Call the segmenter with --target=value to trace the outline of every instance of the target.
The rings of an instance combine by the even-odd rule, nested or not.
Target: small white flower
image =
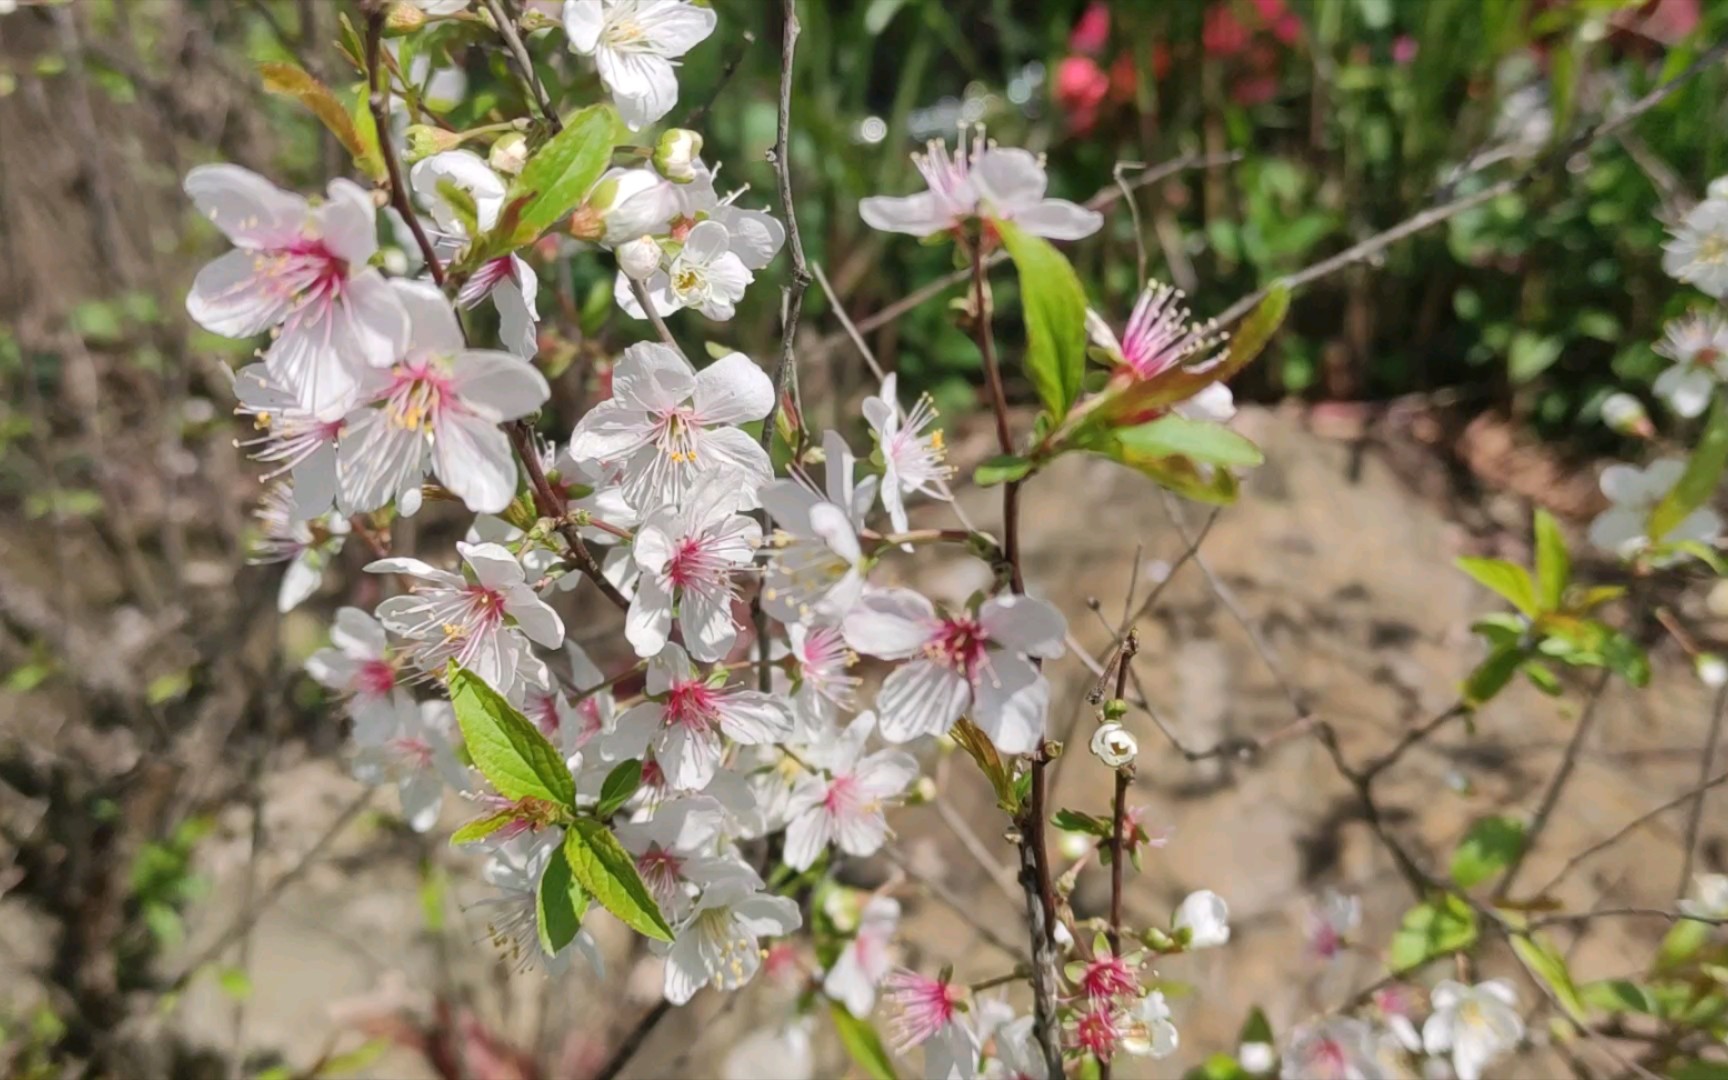
[[[779,1027],[758,1029],[740,1038],[728,1052],[721,1069],[722,1080],[811,1080],[815,1076],[809,1017],[793,1020]]]
[[[663,996],[675,1006],[688,1002],[700,988],[710,984],[723,991],[737,990],[752,979],[761,966],[760,937],[786,935],[803,923],[796,903],[791,899],[762,892],[762,881],[745,865],[739,862],[737,874],[707,886],[688,921],[678,929],[674,943],[666,955]]]
[[[410,171],[410,185],[421,205],[431,213],[438,232],[453,243],[455,249],[471,238],[463,220],[444,189],[452,187],[466,194],[474,205],[476,224],[481,233],[491,229],[504,205],[508,187],[483,158],[471,151],[456,149],[434,154],[415,164]]]
[[[845,945],[824,977],[823,991],[830,999],[842,1003],[853,1016],[863,1019],[868,1017],[875,1004],[877,987],[894,966],[890,945],[901,915],[900,903],[889,897],[873,895],[863,908],[855,934]]]
[[[549,677],[544,664],[531,652],[530,640],[546,648],[557,648],[564,640],[564,628],[559,616],[533,593],[517,560],[506,548],[493,543],[471,544],[458,542],[456,546],[473,578],[438,569],[414,558],[396,557],[374,561],[365,567],[368,572],[403,574],[423,580],[410,595],[392,597],[379,604],[376,615],[389,630],[411,640],[408,650],[418,667],[430,674],[441,675],[449,659],[472,671],[499,692],[509,697],[519,694],[519,680],[545,687]]]
[[[1664,246],[1663,270],[1679,281],[1690,283],[1708,295],[1718,298],[1728,295],[1728,199],[1711,196],[1688,212]]]
[[[1120,340],[1103,317],[1089,308],[1085,316],[1090,342],[1118,369],[1141,381],[1153,379],[1179,366],[1205,368],[1218,360],[1217,354],[1207,356],[1227,337],[1210,324],[1194,324],[1180,290],[1149,280],[1136,303]],[[1190,419],[1225,423],[1235,416],[1234,398],[1227,385],[1215,382],[1173,406],[1174,411]]]
[[[738,301],[743,297],[755,275],[732,249],[730,233],[719,221],[705,220],[691,228],[667,269],[653,275],[644,285],[657,314],[665,316],[686,308],[694,308],[710,319],[724,321],[732,318]],[[646,318],[633,295],[619,298],[626,313],[636,318]]]
[[[1337,955],[1348,943],[1361,922],[1361,903],[1357,896],[1329,889],[1316,900],[1311,902],[1305,914],[1305,934],[1310,950],[1321,959],[1329,959]]]
[[[1162,992],[1154,990],[1149,992],[1128,1011],[1121,1043],[1121,1048],[1131,1055],[1164,1058],[1175,1052],[1179,1043],[1179,1034],[1171,1019],[1171,1012]]]
[[[388,646],[385,628],[367,612],[352,606],[337,610],[330,633],[331,645],[312,654],[304,667],[316,682],[347,698],[347,710],[354,723],[354,739],[361,744],[375,744],[386,738],[396,721],[398,710],[406,696]]]
[[[737,875],[742,865],[736,857],[718,857],[711,853],[722,834],[725,818],[719,802],[707,795],[666,799],[654,806],[652,816],[644,821],[619,824],[615,830],[621,844],[632,854],[639,874],[668,921],[678,923],[690,913],[695,895],[702,885]]]
[[[887,838],[886,803],[904,792],[919,774],[916,760],[901,750],[883,750],[864,756],[863,749],[876,721],[873,712],[860,714],[818,760],[828,776],[804,774],[798,778],[789,803],[784,859],[787,865],[800,872],[809,868],[831,842],[847,854],[863,858],[878,851]]]
[[[309,412],[325,416],[351,404],[359,378],[370,368],[389,367],[407,344],[408,315],[381,274],[367,264],[377,249],[374,206],[368,191],[343,178],[330,182],[327,200],[316,207],[239,166],[220,164],[195,167],[185,178],[184,188],[199,210],[230,238],[236,249],[202,268],[186,299],[188,313],[202,328],[229,338],[247,338],[279,326],[279,333],[264,358],[273,380]]]
[[[1603,422],[1614,432],[1624,435],[1645,434],[1649,427],[1648,414],[1642,402],[1632,394],[1616,392],[1603,400],[1600,411]]]
[[[614,247],[626,241],[645,235],[666,236],[673,220],[682,213],[683,197],[681,190],[652,169],[644,167],[614,167],[605,173],[590,192],[584,204],[587,210],[598,217],[598,237],[604,246]]]
[[[534,412],[549,397],[549,387],[538,371],[519,357],[506,352],[467,349],[454,310],[434,284],[397,281],[394,285],[414,323],[410,346],[396,367],[369,377],[369,397],[375,406],[351,415],[338,454],[339,481],[346,504],[357,511],[373,510],[396,498],[404,515],[417,510],[420,484],[428,465],[441,483],[477,513],[499,513],[515,498],[518,477],[515,455],[499,423]]]
[[[720,765],[726,738],[744,745],[763,745],[783,740],[791,733],[792,719],[784,704],[767,694],[715,685],[697,672],[682,647],[672,643],[649,664],[646,681],[647,700],[619,716],[615,731],[602,739],[601,756],[607,760],[641,759],[651,746],[669,788],[696,792],[708,787]]]
[[[1190,931],[1189,948],[1194,949],[1221,946],[1229,941],[1231,933],[1228,923],[1229,910],[1226,902],[1217,894],[1209,890],[1201,890],[1191,894],[1184,899],[1176,912],[1173,925],[1176,930]]]
[[[697,372],[676,350],[662,344],[645,342],[629,347],[613,371],[613,397],[590,410],[577,422],[568,451],[578,461],[619,461],[624,498],[643,515],[667,504],[681,504],[701,473],[732,469],[742,497],[752,506],[759,487],[773,477],[767,455],[755,440],[734,425],[765,418],[775,402],[773,386],[767,375],[746,356],[733,352]]]
[[[1296,1027],[1284,1051],[1280,1073],[1281,1080],[1366,1080],[1379,1075],[1372,1028],[1367,1022],[1351,1017],[1335,1017]]]
[[[1589,532],[1590,543],[1622,558],[1630,558],[1649,545],[1648,529],[1651,513],[1684,474],[1685,462],[1680,459],[1659,459],[1642,468],[1625,464],[1614,464],[1605,469],[1600,478],[1601,489],[1613,504],[1592,522]],[[1663,536],[1664,541],[1693,540],[1712,543],[1721,531],[1721,521],[1712,509],[1701,506]]]
[[[1728,377],[1728,322],[1717,314],[1690,314],[1667,324],[1663,341],[1655,346],[1655,351],[1673,362],[1656,380],[1652,390],[1667,402],[1676,414],[1689,418],[1700,416],[1709,406],[1723,380]]]
[[[1278,1061],[1275,1046],[1265,1042],[1252,1042],[1243,1044],[1238,1047],[1237,1060],[1245,1072],[1256,1076],[1270,1073]]]
[[[290,611],[315,593],[321,583],[323,570],[341,549],[351,526],[346,518],[334,512],[308,521],[298,515],[298,501],[289,482],[280,481],[265,491],[255,515],[259,530],[250,548],[248,561],[255,565],[288,562],[278,593],[278,609],[282,614]]]
[[[455,718],[448,701],[428,701],[417,704],[404,695],[394,701],[395,723],[385,738],[360,748],[354,759],[354,773],[363,783],[374,784],[392,781],[397,785],[402,815],[415,832],[426,832],[435,826],[446,786],[462,792],[470,788],[469,778],[455,755]]]
[[[926,237],[957,228],[976,216],[1011,222],[1032,235],[1058,240],[1077,240],[1099,230],[1103,219],[1099,213],[1064,200],[1045,197],[1048,180],[1041,158],[1024,149],[999,147],[988,141],[980,127],[968,149],[963,135],[952,153],[943,141],[931,140],[925,153],[912,156],[929,189],[909,197],[874,196],[861,200],[859,210],[865,222],[876,229]]]
[[[1517,996],[1511,985],[1503,980],[1490,980],[1471,986],[1448,980],[1438,984],[1431,993],[1433,1012],[1423,1026],[1423,1048],[1430,1055],[1449,1053],[1459,1080],[1478,1080],[1487,1064],[1505,1052],[1514,1048],[1524,1036],[1524,1025],[1517,1009]]]
[[[1701,874],[1694,874],[1694,897],[1682,900],[1679,906],[1686,914],[1707,919],[1728,919],[1728,874]]]
[[[1728,683],[1728,661],[1718,654],[1712,653],[1700,653],[1694,659],[1695,673],[1704,685],[1712,689],[1719,689]]]
[[[602,81],[612,95],[623,120],[634,131],[653,123],[668,113],[677,102],[678,92],[674,61],[710,35],[718,22],[712,9],[681,0],[565,0],[562,18],[572,51],[594,57]]]
[[[1137,755],[1138,750],[1137,741],[1120,723],[1108,722],[1097,727],[1090,741],[1090,749],[1107,767],[1116,768],[1132,763]]]
[[[647,282],[660,269],[662,253],[660,245],[653,237],[645,235],[619,245],[615,250],[620,271],[632,281]]]
[[[877,440],[885,465],[880,489],[882,502],[896,531],[904,532],[909,524],[903,497],[916,492],[944,499],[941,486],[952,473],[952,468],[945,464],[946,449],[941,429],[925,433],[936,417],[934,404],[927,395],[921,397],[910,412],[903,415],[896,395],[898,378],[891,372],[885,378],[879,396],[866,398],[862,407],[865,418]]]
[[[867,592],[842,625],[848,644],[861,653],[891,660],[908,660],[886,677],[876,700],[883,738],[895,743],[944,733],[967,711],[1000,751],[1011,754],[1030,753],[1041,744],[1045,728],[1050,684],[1026,657],[1053,659],[1064,652],[1065,619],[1053,605],[1024,595],[1004,595],[986,600],[977,611],[941,616],[927,598],[906,588]]]
[[[678,625],[691,656],[706,663],[723,659],[738,637],[733,605],[738,596],[734,574],[752,565],[761,540],[760,524],[738,513],[741,486],[730,471],[708,474],[680,506],[668,504],[649,514],[636,532],[632,550],[641,574],[626,617],[625,635],[641,658],[658,655],[667,642],[676,610]]]
[[[235,374],[236,413],[253,417],[253,427],[261,434],[240,444],[253,449],[252,459],[276,466],[264,479],[274,479],[286,471],[291,477],[293,498],[292,515],[301,521],[330,513],[337,500],[337,443],[344,426],[340,411],[325,416],[301,408],[295,395],[275,383],[265,364],[250,364]]]
[[[656,169],[661,175],[675,183],[684,184],[692,182],[697,176],[696,166],[703,144],[702,136],[694,131],[678,128],[664,131],[658,140],[652,161]]]
[[[1048,1066],[1035,1034],[1035,1016],[1023,1016],[1000,1025],[994,1032],[995,1057],[987,1065],[985,1075],[995,1080],[1049,1080]]]
[[[788,625],[809,622],[836,623],[856,604],[864,588],[865,557],[858,536],[877,488],[874,476],[855,485],[853,475],[856,459],[838,432],[828,431],[824,438],[827,474],[825,499],[801,479],[778,479],[763,486],[759,497],[779,528],[771,540],[772,555],[766,569],[762,600],[771,615]]]

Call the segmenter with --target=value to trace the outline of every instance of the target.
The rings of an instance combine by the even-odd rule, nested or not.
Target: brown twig
[[[1728,771],[1713,778],[1706,778],[1689,790],[1633,819],[1609,836],[1574,855],[1552,878],[1537,891],[1536,896],[1548,896],[1578,865],[1616,844],[1644,824],[1665,812],[1683,804],[1689,800],[1697,800],[1694,805],[1698,805],[1707,791],[1728,782]],[[1689,884],[1690,879],[1688,875],[1682,879],[1683,886]]]
[[[500,0],[484,0],[486,6],[524,85],[528,89],[531,102],[537,107],[542,120],[554,134],[562,131],[562,124],[532,62],[531,57],[519,34],[514,20],[504,9]]]
[[[1700,766],[1699,780],[1685,830],[1682,867],[1676,895],[1683,896],[1690,888],[1692,872],[1708,789],[1728,777],[1728,773],[1714,781],[1709,781],[1724,724],[1724,717],[1728,710],[1728,686],[1724,686],[1718,692],[1703,750]]]
[[[387,12],[380,6],[368,16],[365,47],[369,88],[369,107],[376,130],[380,133],[379,146],[386,167],[392,204],[409,228],[435,283],[442,289],[445,284],[445,272],[437,256],[432,243],[411,204],[394,143],[389,134],[388,102],[390,90],[387,72],[380,62],[381,46]]]
[[[655,1027],[670,1013],[672,1006],[669,1001],[662,999],[653,1006],[632,1028],[602,1068],[594,1074],[594,1080],[614,1080],[640,1049]]]

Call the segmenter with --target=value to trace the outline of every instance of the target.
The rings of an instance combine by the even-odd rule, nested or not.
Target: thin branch
[[[380,133],[379,146],[385,163],[390,186],[391,202],[410,230],[435,283],[442,289],[445,284],[445,272],[437,256],[432,243],[411,204],[393,139],[387,135],[390,130],[388,104],[390,89],[387,71],[380,62],[382,38],[386,17],[386,11],[381,6],[368,17],[366,39],[366,57],[368,80],[370,87],[369,106],[376,130]]]
[[[775,400],[763,424],[759,442],[765,451],[770,447],[778,411],[795,373],[795,341],[804,295],[812,279],[803,247],[794,204],[790,170],[790,114],[796,41],[800,32],[795,0],[782,0],[783,27],[776,145],[769,156],[776,173],[782,214],[785,220],[788,248],[792,264],[791,280],[783,289],[784,317],[780,358],[774,377]]]
[[[958,895],[944,883],[917,870],[906,857],[894,848],[886,847],[881,850],[886,858],[909,878],[927,891],[929,895],[958,915],[984,941],[1022,963],[1026,960],[1025,951],[1004,938],[983,921],[978,912],[976,903]]]
[[[703,99],[688,112],[678,125],[683,128],[696,128],[705,117],[740,66],[756,39],[752,31],[744,30],[740,39],[731,49],[714,84]]]
[[[595,1075],[595,1080],[614,1080],[642,1047],[653,1030],[672,1010],[672,1004],[663,998],[653,1006],[632,1028],[605,1064]]]
[[[521,79],[530,93],[530,99],[535,104],[542,119],[554,134],[562,131],[562,124],[533,64],[532,59],[518,32],[514,19],[505,11],[500,0],[483,0],[503,40]]]
[[[1728,710],[1728,684],[1718,692],[1703,751],[1695,799],[1688,818],[1684,841],[1683,860],[1677,894],[1683,896],[1690,889],[1692,873],[1705,803],[1705,792],[1723,779],[1709,781],[1724,724],[1724,717]]]
[[[1696,800],[1694,807],[1702,803],[1704,792],[1728,782],[1728,771],[1713,778],[1706,778],[1693,788],[1631,820],[1611,835],[1574,855],[1550,880],[1537,891],[1536,896],[1548,896],[1578,865],[1616,844],[1645,823],[1690,800]],[[1684,885],[1689,884],[1690,879],[1689,875],[1681,880]]]

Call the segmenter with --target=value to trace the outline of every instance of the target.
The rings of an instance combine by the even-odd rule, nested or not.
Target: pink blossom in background
[[[1082,14],[1075,24],[1069,39],[1069,47],[1072,52],[1094,56],[1102,52],[1106,44],[1111,26],[1111,18],[1108,6],[1100,0],[1095,0]]]
[[[1073,55],[1063,59],[1058,65],[1054,85],[1054,95],[1058,105],[1065,111],[1068,129],[1077,133],[1083,133],[1091,129],[1096,122],[1098,109],[1111,90],[1111,79],[1091,56]]]
[[[1234,10],[1234,5],[1227,1],[1215,4],[1205,13],[1202,34],[1202,46],[1209,57],[1226,57],[1238,55],[1247,48],[1251,35],[1249,28],[1238,18]]]
[[[1418,54],[1418,44],[1412,35],[1400,35],[1394,42],[1392,48],[1392,58],[1396,64],[1403,66],[1412,63]]]

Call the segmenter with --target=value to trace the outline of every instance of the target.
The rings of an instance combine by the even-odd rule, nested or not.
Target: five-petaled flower
[[[632,552],[641,572],[626,618],[625,635],[640,657],[659,655],[669,637],[675,615],[689,654],[704,663],[722,659],[734,644],[739,629],[732,607],[738,595],[733,576],[753,563],[761,538],[760,524],[738,512],[742,487],[729,471],[706,475],[680,505],[666,504],[648,515],[636,532]]]
[[[674,61],[712,34],[718,20],[711,9],[681,0],[565,0],[562,19],[572,51],[594,57],[602,81],[611,94],[624,121],[634,131],[657,121],[672,109],[679,97]]]
[[[875,715],[866,711],[855,718],[838,739],[820,748],[812,763],[824,768],[825,775],[802,774],[795,783],[789,806],[784,859],[787,865],[798,871],[808,869],[831,842],[847,854],[863,858],[880,849],[888,834],[885,812],[888,801],[901,794],[918,777],[917,761],[903,751],[889,749],[863,754],[869,734],[875,727]]]

